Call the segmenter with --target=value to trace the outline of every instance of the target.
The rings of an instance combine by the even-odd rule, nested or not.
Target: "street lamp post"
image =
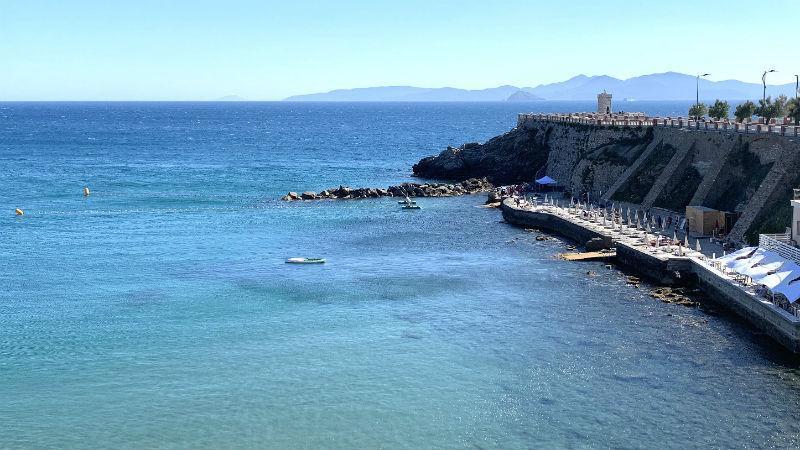
[[[796,79],[796,93],[795,97],[797,101],[798,98],[798,95],[800,95],[800,77],[799,75],[795,75]]]
[[[696,105],[694,106],[698,107],[699,105],[699,80],[701,77],[705,77],[710,75],[709,73],[706,73],[702,74],[698,74],[696,78]]]
[[[766,75],[769,73],[776,72],[776,70],[774,69],[769,69],[771,70],[766,70],[762,75],[763,92],[763,96],[762,97],[765,103],[766,101]]]
[[[699,105],[699,80],[701,77],[705,77],[711,75],[708,73],[704,73],[706,74],[698,75],[697,74],[696,81],[696,105]]]

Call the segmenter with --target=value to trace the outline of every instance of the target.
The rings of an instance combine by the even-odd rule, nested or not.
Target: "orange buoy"
[[[16,209],[15,210],[15,214],[18,216],[20,216],[24,215],[24,211],[18,208]]]
[[[83,190],[83,194],[86,198],[87,197],[90,195],[90,191],[88,187],[84,187]]]

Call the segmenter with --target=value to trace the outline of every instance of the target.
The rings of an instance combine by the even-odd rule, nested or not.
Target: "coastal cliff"
[[[682,213],[689,204],[739,213],[740,217],[729,235],[731,240],[755,240],[759,233],[783,232],[791,218],[789,203],[792,188],[800,186],[800,146],[796,140],[783,136],[768,134],[744,134],[727,131],[712,131],[650,126],[620,127],[532,120],[521,117],[515,128],[484,143],[469,143],[457,148],[449,147],[436,156],[424,158],[412,167],[415,175],[426,178],[458,180],[473,177],[486,177],[495,185],[529,182],[544,175],[550,176],[575,196],[589,194],[592,199],[623,201],[639,205],[644,209],[659,208]]]

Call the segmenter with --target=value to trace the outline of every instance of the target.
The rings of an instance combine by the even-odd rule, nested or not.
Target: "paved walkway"
[[[702,268],[714,277],[746,295],[749,301],[757,302],[782,318],[796,325],[800,325],[800,309],[795,314],[782,308],[760,294],[756,286],[749,282],[743,277],[728,270],[719,262],[715,261],[714,256],[721,257],[721,247],[701,242],[701,247],[706,246],[699,252],[694,249],[694,242],[689,237],[690,249],[671,240],[674,230],[656,233],[638,228],[636,223],[627,225],[624,217],[622,223],[614,222],[608,218],[608,210],[605,210],[607,219],[603,220],[603,208],[571,205],[567,204],[563,205],[556,204],[550,200],[545,203],[520,200],[519,210],[552,214],[572,223],[611,238],[615,245],[622,244],[631,249],[645,253],[662,261],[675,260],[690,260],[694,265]],[[656,246],[657,236],[668,243]],[[682,233],[677,240],[682,244],[684,242]]]
[[[624,224],[621,229],[618,223],[613,225],[610,219],[611,207],[604,208],[608,217],[604,223],[602,218],[603,207],[592,206],[592,219],[581,217],[586,206],[582,205],[580,210],[576,208],[569,208],[568,201],[560,200],[553,200],[548,197],[548,204],[543,204],[541,198],[536,201],[530,202],[523,201],[524,209],[530,210],[547,209],[547,211],[580,225],[602,234],[609,236],[615,241],[620,241],[629,245],[645,247],[645,230],[636,227],[635,223],[631,225]],[[718,242],[713,242],[711,238],[695,237],[690,236],[688,232],[678,228],[674,223],[664,230],[652,228],[647,233],[651,241],[655,241],[660,235],[660,241],[675,239],[681,243],[686,254],[701,255],[707,258],[714,258],[722,256],[726,253]],[[623,223],[627,221],[626,211],[630,209],[632,215],[641,210],[640,206],[616,201],[615,208],[622,211]],[[675,255],[677,251],[677,241],[668,253],[666,245],[652,248],[657,254],[661,253]],[[700,242],[701,251],[696,253],[697,240]],[[671,217],[683,217],[672,212]],[[688,241],[688,247],[682,244]]]

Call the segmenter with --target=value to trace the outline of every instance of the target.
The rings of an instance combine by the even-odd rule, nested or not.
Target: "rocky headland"
[[[290,192],[281,199],[285,201],[308,200],[341,199],[360,199],[386,197],[449,197],[463,195],[475,194],[493,190],[493,185],[484,177],[479,178],[471,178],[454,184],[438,183],[406,183],[386,188],[352,188],[344,186],[324,190],[318,193],[310,191],[300,193]]]
[[[791,219],[790,201],[793,187],[800,187],[800,143],[789,137],[766,134],[745,134],[729,131],[693,130],[665,127],[638,126],[623,127],[541,121],[521,115],[515,128],[484,143],[470,143],[457,147],[449,147],[437,155],[424,158],[413,166],[414,175],[426,178],[458,180],[473,177],[485,177],[496,186],[530,181],[546,175],[556,180],[568,193],[577,197],[588,194],[592,200],[615,201],[638,205],[643,210],[660,209],[683,213],[687,205],[702,206],[736,213],[739,218],[728,236],[731,241],[756,241],[759,233],[782,233]]]

